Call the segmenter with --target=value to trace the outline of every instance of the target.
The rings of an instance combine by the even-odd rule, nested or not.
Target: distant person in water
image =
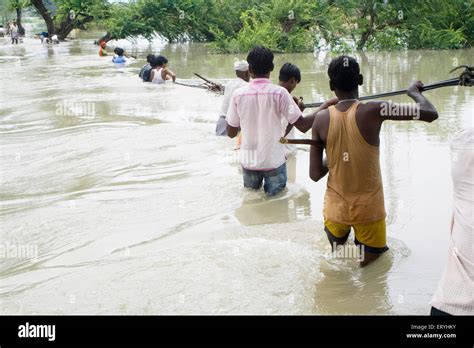
[[[57,35],[55,34],[54,33],[51,37],[51,43],[55,44],[59,44],[60,42],[60,41]]]
[[[292,124],[302,132],[307,132],[312,126],[316,112],[331,105],[336,101],[329,101],[325,103],[314,113],[305,118],[294,100],[286,89],[271,82],[269,78],[274,68],[274,56],[271,50],[262,46],[255,46],[249,53],[247,57],[250,75],[252,79],[249,84],[234,91],[226,118],[228,124],[227,131],[228,136],[232,138],[236,136],[241,128],[242,132],[242,140],[240,152],[241,162],[243,169],[243,179],[244,187],[256,190],[260,189],[263,183],[265,193],[269,196],[276,195],[286,187],[287,179],[286,160],[284,146],[279,141],[282,134],[282,119],[286,119],[288,123]]]
[[[6,34],[6,32],[3,26],[4,25],[0,25],[0,37],[4,37]]]
[[[149,54],[146,59],[147,63],[142,68],[139,73],[139,77],[144,81],[142,82],[151,82],[151,73],[152,69],[151,62],[155,57],[153,54]]]
[[[16,21],[13,21],[13,22],[10,27],[11,43],[12,44],[18,44],[19,38],[19,29],[17,25]]]
[[[11,25],[12,25],[8,20],[5,27],[5,31],[7,36],[10,35]]]
[[[291,94],[296,87],[301,81],[301,73],[299,69],[296,65],[289,63],[285,63],[281,68],[279,72],[279,85],[284,88]],[[282,125],[284,132],[283,136],[288,136],[289,139],[295,139],[296,133],[294,127],[288,123],[286,119],[282,119]],[[297,151],[297,148],[295,144],[285,144],[285,155],[287,158],[292,155],[295,155]],[[294,96],[293,98],[296,104],[297,103],[299,108],[303,112],[305,108],[302,98],[298,99]]]
[[[474,128],[470,127],[457,132],[451,142],[451,171],[454,195],[453,200],[453,214],[449,233],[450,239],[447,262],[437,289],[431,302],[431,315],[474,315],[474,210]]]
[[[126,63],[127,61],[127,60],[124,55],[124,51],[122,48],[116,47],[114,50],[115,55],[114,56],[111,61],[115,64],[122,65]]]
[[[438,118],[437,110],[421,93],[422,83],[418,81],[410,86],[407,93],[416,103],[409,106],[387,102],[374,101],[365,103],[359,101],[358,87],[363,81],[359,65],[353,57],[341,56],[330,61],[328,71],[330,88],[340,101],[327,109],[319,111],[312,128],[312,139],[319,144],[310,147],[310,176],[312,180],[318,181],[329,173],[324,201],[324,219],[325,231],[333,251],[346,243],[352,227],[355,234],[355,244],[360,247],[360,266],[365,266],[376,259],[387,250],[384,198],[379,155],[380,132],[382,124],[385,120],[404,121],[417,120],[431,122]],[[328,159],[322,157],[325,149]]]
[[[106,43],[105,41],[100,41],[99,44],[99,56],[106,56],[108,55],[106,49],[107,44]]]
[[[44,31],[40,33],[39,36],[39,37],[41,41],[41,43],[44,43],[45,38],[48,43],[48,36],[49,36],[47,32]]]
[[[234,67],[236,78],[229,82],[226,86],[224,91],[224,95],[221,110],[221,114],[218,120],[216,127],[216,135],[221,136],[227,135],[227,129],[226,114],[227,114],[232,96],[235,90],[239,88],[247,85],[250,79],[250,74],[248,68],[248,62],[244,60],[234,62]]]
[[[152,64],[153,69],[150,76],[152,83],[157,84],[163,84],[170,79],[175,83],[176,77],[174,72],[167,68],[168,59],[161,55],[156,57],[152,60]]]

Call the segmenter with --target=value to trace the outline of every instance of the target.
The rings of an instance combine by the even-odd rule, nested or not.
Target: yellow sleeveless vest
[[[360,101],[355,101],[347,111],[343,112],[339,111],[333,106],[329,107],[330,122],[326,146],[329,174],[324,203],[324,217],[331,221],[349,225],[374,222],[386,218],[381,172],[379,160],[379,147],[367,143],[361,134],[356,122],[356,111]]]

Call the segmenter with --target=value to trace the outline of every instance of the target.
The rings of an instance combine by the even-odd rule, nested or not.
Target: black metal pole
[[[459,85],[459,78],[455,78],[446,80],[423,86],[422,91],[426,91],[438,88],[450,86],[454,86]],[[406,94],[407,88],[403,90],[399,90],[391,92],[378,94],[369,96],[364,96],[357,99],[361,100],[367,100],[388,97],[398,95]],[[322,106],[323,102],[315,103],[305,104],[305,108],[310,108]]]

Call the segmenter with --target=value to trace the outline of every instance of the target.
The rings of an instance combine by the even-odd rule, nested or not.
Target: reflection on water
[[[427,92],[440,112],[440,119],[432,124],[412,122],[384,124],[381,136],[381,159],[387,211],[390,252],[368,268],[360,270],[354,260],[330,259],[321,220],[325,181],[315,184],[308,177],[308,148],[303,146],[288,163],[289,184],[283,193],[269,200],[263,193],[243,190],[239,166],[232,161],[234,141],[213,134],[222,98],[198,89],[174,85],[159,86],[141,83],[136,75],[144,62],[142,58],[119,70],[107,58],[99,58],[91,36],[49,47],[31,39],[14,47],[0,40],[0,157],[1,165],[0,220],[2,246],[34,245],[38,250],[37,258],[5,257],[0,262],[1,313],[374,313],[419,314],[428,312],[428,304],[443,267],[451,205],[451,189],[448,142],[454,131],[472,124],[472,89],[453,87]],[[467,64],[474,50],[357,53],[365,79],[361,95],[405,88],[416,78],[428,83],[446,79],[454,61]],[[226,81],[233,77],[232,63],[245,55],[208,55],[205,44],[169,45],[156,41],[152,47],[169,58],[171,68],[183,79],[194,79],[194,71],[217,81]],[[304,77],[294,94],[309,102],[331,97],[326,76],[330,53],[276,55],[276,68],[288,60],[300,66]],[[149,44],[118,43],[141,58],[153,49]],[[408,101],[404,95],[392,100]]]

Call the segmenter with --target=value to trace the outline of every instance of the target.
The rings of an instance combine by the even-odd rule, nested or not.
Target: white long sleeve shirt
[[[454,197],[453,225],[451,231],[448,258],[442,277],[430,305],[452,315],[474,315],[474,309],[474,128],[470,127],[457,133],[451,143],[452,173]]]
[[[248,84],[246,81],[238,77],[237,78],[231,81],[226,85],[224,93],[224,97],[221,110],[221,115],[225,116],[226,115],[229,108],[230,102],[234,91],[239,88]]]

